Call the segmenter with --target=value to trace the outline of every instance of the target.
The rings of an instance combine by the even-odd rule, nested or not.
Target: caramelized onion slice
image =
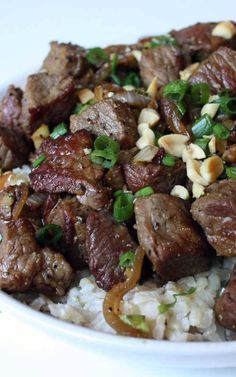
[[[106,295],[104,300],[103,309],[103,313],[107,323],[121,335],[145,338],[151,338],[150,332],[146,332],[135,328],[122,321],[119,316],[121,315],[120,304],[124,295],[130,290],[134,288],[139,280],[140,279],[144,256],[145,254],[144,250],[140,247],[138,247],[135,253],[135,257],[132,269],[129,270],[128,276],[125,282],[119,283],[112,288]]]
[[[28,186],[24,184],[20,186],[20,188],[19,192],[17,192],[16,202],[12,211],[12,220],[16,220],[20,215],[23,208],[27,200],[28,196]]]

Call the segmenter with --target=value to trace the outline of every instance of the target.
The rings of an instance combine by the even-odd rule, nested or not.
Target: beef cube
[[[69,116],[76,102],[75,88],[73,79],[69,77],[64,78],[63,76],[55,75],[49,75],[45,72],[41,72],[30,76],[28,78],[22,102],[22,114],[21,121],[26,133],[30,135],[43,123],[51,125],[55,125],[67,119]]]
[[[140,73],[143,83],[147,88],[155,76],[157,78],[158,86],[161,87],[167,84],[172,81],[179,79],[179,71],[183,69],[186,65],[187,61],[185,56],[179,49],[169,45],[164,45],[144,50],[142,53],[142,57],[140,63]]]
[[[10,291],[21,292],[26,291],[31,286],[33,278],[40,270],[42,266],[42,257],[39,251],[39,247],[36,243],[35,238],[35,231],[29,220],[24,218],[20,218],[15,221],[6,222],[2,221],[0,223],[0,232],[2,239],[0,245],[0,288]]]
[[[30,151],[30,147],[29,145],[21,134],[7,128],[0,128],[0,167],[3,171],[10,170],[14,168],[22,165],[27,162]]]
[[[76,197],[70,197],[60,198],[55,194],[51,194],[47,199],[44,206],[43,220],[47,224],[58,224],[63,230],[63,236],[60,242],[60,249],[73,267],[77,269],[84,268],[87,263],[87,257],[85,241],[86,239],[86,220],[89,209],[79,203]]]
[[[86,66],[85,49],[77,45],[74,45],[70,43],[59,43],[56,41],[52,41],[50,44],[50,51],[43,63],[42,68],[46,70],[50,75],[57,75],[65,77],[70,75],[74,77],[81,77],[85,70]]]
[[[40,270],[35,276],[32,283],[32,288],[38,292],[43,293],[47,295],[60,296],[64,296],[71,283],[73,275],[73,270],[69,264],[62,255],[49,248],[45,248],[41,250],[40,255],[42,259],[42,265]]]
[[[215,308],[216,317],[220,325],[233,331],[236,331],[236,266],[233,271],[229,282],[224,290],[222,294],[217,300]]]
[[[58,193],[64,193],[76,194],[80,203],[90,206],[91,208],[98,209],[102,208],[109,203],[109,189],[102,186],[100,182],[104,174],[104,169],[99,165],[92,163],[88,155],[86,155],[84,149],[92,147],[93,142],[91,137],[86,130],[82,130],[75,133],[60,137],[55,140],[49,138],[43,142],[39,150],[38,155],[43,154],[46,158],[44,162],[30,173],[31,185],[35,192]]]
[[[112,188],[113,191],[122,190],[125,184],[125,180],[122,172],[122,168],[120,165],[116,165],[110,169],[107,173],[105,177],[105,181],[108,186]]]
[[[17,132],[22,132],[22,130],[20,126],[21,104],[23,92],[20,88],[17,88],[12,85],[10,85],[5,96],[0,104],[0,123],[1,127],[8,128],[15,130]]]
[[[184,201],[181,199],[165,194],[153,194],[151,196],[137,199],[135,203],[135,214],[139,243],[144,248],[147,255],[153,265],[154,270],[159,274],[162,281],[176,280],[185,276],[192,275],[208,269],[207,251],[208,247],[203,235],[197,224],[193,221]]]
[[[210,55],[208,59],[204,60],[200,65],[198,69],[192,74],[189,80],[191,84],[194,84],[203,82],[208,84],[212,92],[215,93],[221,92],[225,90],[228,90],[233,93],[236,93],[236,52],[227,47],[220,47],[219,49]]]
[[[170,33],[176,40],[180,47],[187,51],[191,53],[192,56],[196,58],[201,60],[206,58],[211,53],[223,45],[235,45],[235,37],[231,40],[226,40],[225,38],[212,36],[212,32],[217,23],[198,23],[179,30],[174,30]]]
[[[181,116],[174,101],[168,98],[161,98],[160,101],[160,110],[162,117],[164,121],[171,133],[182,134],[183,134],[189,137],[190,133],[187,127],[184,122],[181,118]]]
[[[129,234],[127,227],[124,225],[115,224],[112,217],[109,213],[92,211],[88,216],[86,224],[87,229],[86,234],[86,244],[88,256],[90,272],[94,275],[97,283],[99,287],[107,291],[111,289],[113,285],[125,280],[124,270],[119,265],[119,259],[120,255],[128,251],[135,251],[136,245]]]
[[[112,99],[107,99],[96,103],[83,112],[79,115],[72,115],[70,119],[71,121],[70,126],[71,132],[75,132],[78,130],[84,129],[97,136],[102,135],[106,135],[120,142],[123,148],[129,148],[135,145],[135,143],[138,137],[137,132],[137,127],[134,115],[128,105],[119,101],[115,101]]]
[[[146,186],[151,186],[155,192],[169,193],[175,185],[184,183],[186,177],[186,173],[185,164],[179,160],[173,167],[163,166],[165,165],[157,164],[152,162],[148,163],[136,162],[131,162],[124,165],[124,172],[126,184],[129,190],[135,192]]]
[[[236,256],[236,246],[235,248],[236,240],[236,182],[232,180],[224,180],[210,186],[206,195],[198,199],[193,203],[191,211],[194,219],[201,225],[206,235],[208,241],[216,251],[217,255],[230,256]]]

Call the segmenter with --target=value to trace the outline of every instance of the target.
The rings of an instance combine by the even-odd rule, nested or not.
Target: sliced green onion
[[[113,205],[113,215],[114,219],[118,222],[121,222],[129,220],[133,215],[134,211],[134,207],[133,203],[134,197],[132,194],[128,193],[123,193],[116,198]]]
[[[185,104],[183,100],[180,101],[175,103],[178,110],[181,116],[182,117],[183,117],[187,110],[186,104]]]
[[[170,45],[175,46],[177,45],[177,41],[170,35],[169,34],[165,35],[162,35],[154,37],[152,39],[149,45],[152,48],[164,45]]]
[[[119,316],[122,321],[127,324],[131,326],[136,329],[138,329],[144,332],[148,332],[147,333],[151,330],[150,329],[146,321],[146,317],[143,315],[123,315],[123,314]]]
[[[236,166],[231,166],[233,167],[226,167],[226,174],[229,179],[233,179],[236,180]]]
[[[230,135],[230,131],[222,124],[218,123],[213,126],[213,132],[216,138],[223,140],[227,140],[228,139]]]
[[[184,97],[190,86],[189,82],[184,80],[177,80],[167,84],[164,88],[163,95],[176,101],[176,102],[180,102]]]
[[[208,152],[208,145],[210,140],[206,138],[198,138],[200,139],[195,139],[194,143],[201,147],[204,151],[204,152]]]
[[[75,108],[73,113],[77,115],[79,115],[85,110],[88,108],[89,108],[90,105],[88,103],[86,104],[77,104]]]
[[[125,253],[121,255],[120,254],[119,261],[119,266],[124,268],[128,268],[132,266],[135,258],[135,253],[133,251],[129,251]]]
[[[91,152],[90,157],[91,161],[96,164],[101,165],[104,167],[104,168],[109,169],[115,165],[117,161],[117,156],[112,150],[108,150],[108,149],[106,150],[95,150]]]
[[[113,82],[117,85],[121,86],[122,85],[122,81],[121,80],[117,74],[111,74],[111,76],[110,76]]]
[[[114,192],[113,195],[116,199],[119,195],[123,194],[123,191],[122,190],[118,190]]]
[[[61,239],[63,235],[63,231],[62,229],[59,225],[53,224],[48,224],[41,228],[36,231],[36,238],[39,243],[43,245],[49,245],[58,246],[58,243]]]
[[[116,73],[118,60],[118,55],[116,53],[112,53],[114,54],[111,54],[111,73],[114,74]]]
[[[40,155],[36,158],[38,159],[35,159],[32,163],[33,168],[35,168],[39,167],[42,163],[42,162],[46,160],[46,156],[43,154]]]
[[[210,90],[208,84],[204,83],[199,83],[192,85],[190,94],[191,100],[195,105],[203,105],[207,103],[209,99],[210,94]]]
[[[223,94],[222,94],[217,102],[220,103],[220,109],[225,113],[229,115],[231,115],[236,114],[236,97],[232,97],[228,94],[230,93],[225,93]]]
[[[200,138],[205,135],[209,135],[212,134],[213,130],[213,126],[211,117],[207,114],[204,114],[204,115],[195,121],[192,127],[192,131],[193,135],[197,138]]]
[[[196,290],[198,288],[194,287],[190,287],[187,291],[181,293],[175,294],[173,294],[173,302],[169,303],[170,304],[165,304],[163,303],[158,306],[159,313],[162,314],[166,313],[169,309],[175,305],[177,301],[177,297],[180,296],[185,296],[193,294]]]
[[[120,147],[118,142],[115,141],[109,137],[105,135],[102,135],[97,137],[94,143],[94,151],[91,152],[90,157],[91,161],[94,163],[101,165],[105,168],[109,169],[115,165],[117,161]]]
[[[162,160],[162,164],[166,166],[171,167],[175,166],[176,162],[176,158],[173,156],[169,155],[165,155]]]
[[[114,153],[118,153],[120,148],[119,145],[119,143],[111,138],[105,135],[101,135],[96,138],[94,142],[94,148],[97,150],[102,150],[111,149]]]
[[[154,189],[153,191],[152,187],[148,186],[146,187],[145,187],[137,191],[134,196],[136,197],[134,198],[143,197],[144,197],[152,195],[154,193]]]
[[[93,48],[90,48],[87,53],[86,56],[87,61],[91,64],[97,66],[98,66],[107,61],[108,61],[109,58],[107,53],[101,48],[97,47]]]
[[[139,75],[135,72],[130,72],[125,78],[123,82],[123,85],[131,85],[138,88],[139,87],[141,86],[141,81]]]
[[[56,139],[60,136],[67,134],[68,130],[66,124],[63,122],[59,124],[53,129],[53,131],[50,136],[51,136],[52,139]]]

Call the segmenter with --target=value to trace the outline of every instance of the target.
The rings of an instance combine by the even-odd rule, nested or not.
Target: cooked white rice
[[[170,282],[158,289],[154,282],[150,281],[138,286],[127,294],[124,298],[122,309],[122,314],[139,314],[144,315],[155,339],[168,339],[174,341],[197,341],[201,340],[216,341],[224,340],[224,330],[216,325],[214,311],[215,300],[221,289],[222,282],[229,280],[229,271],[235,261],[233,258],[227,258],[223,267],[213,267],[210,271],[181,279],[176,282]],[[62,320],[108,333],[116,333],[105,321],[102,310],[105,293],[103,290],[98,288],[92,276],[86,276],[78,276],[78,283],[75,283],[60,303],[55,303],[46,297],[41,295],[31,303],[31,306],[37,310],[46,310],[52,315]],[[178,296],[176,304],[170,308],[166,313],[160,315],[158,306],[162,303],[169,303],[173,302],[173,294],[188,290],[191,287],[195,287],[196,291],[193,294],[184,296]]]

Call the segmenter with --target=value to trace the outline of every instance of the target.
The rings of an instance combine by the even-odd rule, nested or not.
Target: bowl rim
[[[40,326],[42,325],[57,334],[57,335],[62,334],[74,340],[90,342],[96,343],[98,345],[111,346],[117,348],[122,348],[123,350],[132,348],[133,352],[146,352],[150,353],[157,352],[162,355],[171,354],[175,354],[175,356],[189,356],[194,354],[198,356],[218,356],[216,355],[222,356],[236,353],[236,341],[220,341],[216,342],[204,341],[189,342],[185,341],[176,341],[149,339],[138,338],[123,336],[115,334],[111,334],[88,328],[61,320],[50,315],[38,311],[19,301],[5,292],[0,290],[0,304],[3,309],[32,324]]]

